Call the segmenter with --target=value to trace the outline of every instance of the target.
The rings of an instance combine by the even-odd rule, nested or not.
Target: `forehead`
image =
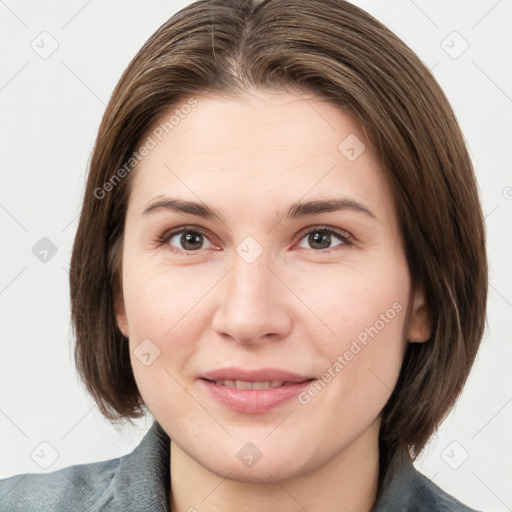
[[[194,108],[181,109],[188,99],[174,105],[155,121],[142,138],[142,142],[152,139],[154,146],[136,167],[132,191],[133,200],[141,204],[156,195],[181,193],[187,199],[214,200],[213,207],[221,209],[223,200],[229,199],[231,204],[237,201],[247,209],[254,198],[261,206],[263,197],[274,206],[275,201],[294,202],[306,195],[331,197],[338,193],[375,204],[390,201],[388,188],[365,135],[351,115],[327,101],[307,92],[283,92],[277,93],[253,91],[242,98],[224,96],[196,95]]]
[[[168,139],[169,146],[174,145],[173,152],[180,153],[179,143],[185,143],[180,157],[206,155],[225,162],[230,156],[234,159],[240,154],[245,156],[250,151],[257,160],[266,157],[266,153],[261,154],[262,149],[272,150],[272,155],[281,159],[283,163],[297,161],[305,155],[311,158],[327,158],[338,152],[338,143],[351,134],[363,141],[365,137],[351,116],[327,101],[306,92],[283,92],[277,93],[254,90],[239,98],[217,95],[195,97],[196,106],[184,115],[180,116],[179,122],[163,135],[163,139]],[[150,131],[154,131],[160,127],[166,128],[165,121],[171,119],[173,112],[179,112],[186,100],[182,100],[181,104],[174,105],[155,122]]]

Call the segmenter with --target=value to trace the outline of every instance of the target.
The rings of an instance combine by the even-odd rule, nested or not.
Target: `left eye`
[[[347,233],[327,227],[317,228],[309,231],[299,242],[299,247],[309,248],[301,244],[305,239],[307,244],[310,244],[312,249],[317,250],[330,249],[336,246],[343,245],[348,245],[350,237]],[[331,245],[333,237],[338,239],[341,242]]]
[[[200,231],[188,229],[190,230],[183,230],[179,232],[168,234],[165,241],[175,249],[185,250],[185,251],[189,252],[204,248],[209,248],[203,246],[204,239],[212,246],[211,242],[208,239],[205,234]],[[179,245],[174,245],[175,243]]]

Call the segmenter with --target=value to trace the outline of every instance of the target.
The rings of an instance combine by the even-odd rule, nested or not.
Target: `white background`
[[[102,417],[77,380],[72,359],[68,278],[70,253],[94,139],[107,101],[124,68],[147,38],[166,20],[189,1],[24,1],[0,0],[0,161],[1,165],[0,220],[2,259],[0,270],[1,353],[0,358],[0,478],[23,472],[50,471],[74,464],[108,459],[131,452],[152,422],[151,417],[118,431]],[[487,225],[490,278],[488,325],[478,359],[461,399],[415,465],[447,491],[478,510],[512,511],[512,388],[510,384],[512,296],[510,264],[512,260],[510,219],[512,206],[512,97],[511,50],[512,4],[511,0],[474,1],[408,0],[386,1],[354,1],[396,32],[432,70],[452,104],[464,132],[477,173]],[[50,238],[58,252],[46,262],[40,261],[31,250],[42,237]],[[49,50],[58,43],[56,51],[44,60],[31,46]],[[453,59],[468,44],[467,51]]]

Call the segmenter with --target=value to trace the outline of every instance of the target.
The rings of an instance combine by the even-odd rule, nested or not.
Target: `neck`
[[[170,512],[230,512],[235,511],[254,512],[264,510],[279,510],[285,512],[304,510],[311,512],[369,512],[374,504],[378,490],[379,470],[378,435],[379,421],[373,424],[356,440],[322,466],[313,471],[280,481],[274,480],[267,483],[258,483],[234,481],[211,472],[183,451],[171,440],[171,483]]]

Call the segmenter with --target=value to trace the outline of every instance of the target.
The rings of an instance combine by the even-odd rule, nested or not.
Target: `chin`
[[[255,439],[254,444],[249,441],[240,442],[240,438],[231,439],[226,443],[220,443],[213,449],[209,449],[204,446],[200,448],[196,445],[190,450],[186,450],[187,446],[183,444],[181,449],[198,464],[210,472],[221,478],[225,478],[242,483],[265,484],[287,481],[292,478],[299,477],[317,469],[327,462],[330,457],[319,448],[315,450],[313,444],[300,443],[286,446],[285,439],[281,438],[273,442]]]
[[[285,481],[305,474],[309,472],[308,468],[299,461],[295,460],[282,462],[284,457],[280,457],[278,453],[271,457],[263,457],[251,467],[246,467],[238,458],[226,460],[220,465],[219,459],[204,461],[203,465],[211,472],[216,474],[220,477],[235,481],[242,483],[261,484],[270,484]]]

